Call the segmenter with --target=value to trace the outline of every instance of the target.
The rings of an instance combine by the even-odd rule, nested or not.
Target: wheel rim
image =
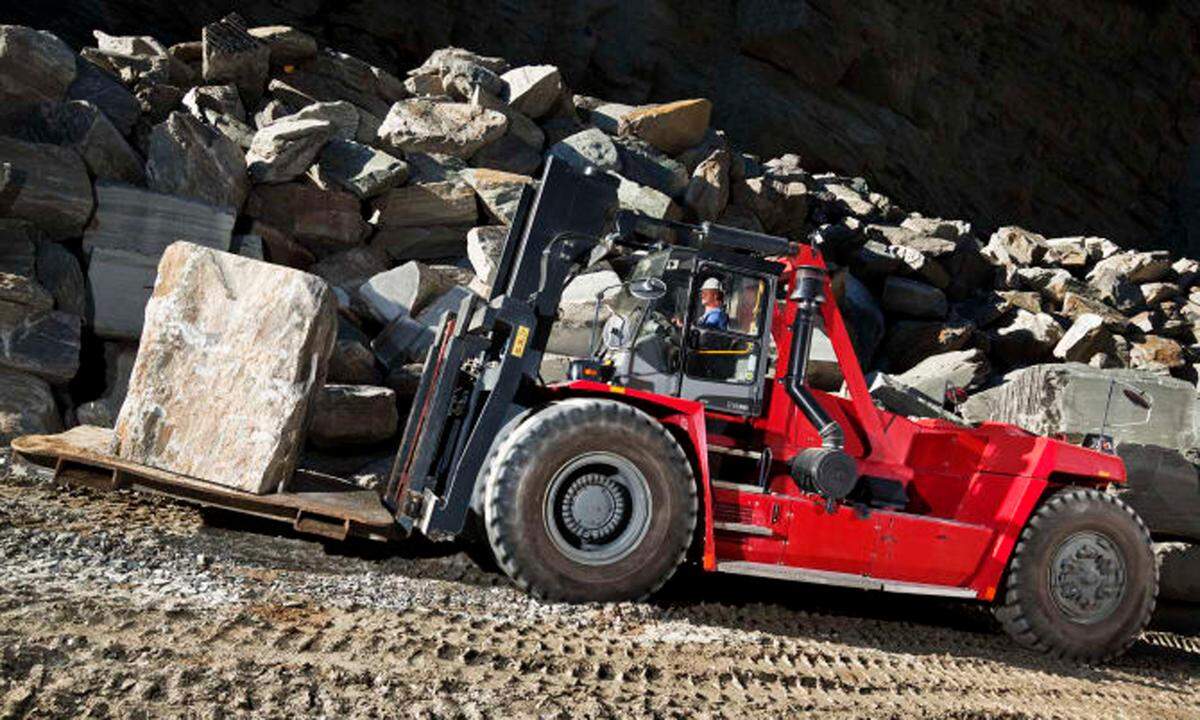
[[[547,533],[559,551],[575,562],[591,565],[609,564],[624,558],[638,546],[648,530],[651,513],[651,497],[648,483],[643,473],[630,460],[610,452],[591,452],[573,459],[557,471],[548,485],[544,500],[543,513]]]
[[[1070,619],[1081,624],[1094,624],[1110,616],[1119,605],[1126,591],[1126,571],[1124,559],[1119,549],[1111,539],[1097,532],[1081,531],[1068,536],[1055,550],[1048,570],[1050,593],[1057,607]]]

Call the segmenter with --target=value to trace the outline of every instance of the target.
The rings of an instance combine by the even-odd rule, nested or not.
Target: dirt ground
[[[444,548],[333,547],[269,532],[157,498],[58,489],[19,469],[0,480],[0,717],[269,717],[590,718],[683,717],[1200,718],[1200,638],[1151,632],[1117,663],[1093,668],[1043,659],[1016,648],[976,609],[964,604],[721,577],[683,578],[654,603],[595,606],[538,604]]]

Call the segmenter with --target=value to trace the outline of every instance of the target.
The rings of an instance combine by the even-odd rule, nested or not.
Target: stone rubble
[[[11,341],[0,362],[15,377],[4,382],[35,399],[10,422],[17,428],[61,426],[105,414],[86,404],[121,395],[121,379],[78,369],[104,354],[100,342],[138,340],[156,269],[166,247],[179,239],[310,271],[334,285],[338,308],[338,383],[379,387],[420,361],[440,315],[468,292],[485,293],[522,188],[535,184],[546,156],[620,176],[620,205],[658,218],[721,223],[810,242],[822,251],[833,272],[835,292],[864,371],[887,373],[887,386],[916,391],[938,407],[947,380],[982,398],[1018,383],[1021,368],[1066,360],[1100,375],[1127,373],[1152,383],[1170,381],[1193,404],[1200,360],[1200,261],[1087,236],[1049,237],[1015,226],[985,229],[966,221],[908,212],[858,178],[811,171],[797,154],[765,159],[744,152],[710,124],[713,103],[701,97],[636,107],[572,93],[569,67],[521,65],[454,47],[436,51],[420,66],[399,75],[327,47],[296,27],[251,27],[233,14],[201,29],[198,40],[166,48],[152,37],[97,35],[97,44],[76,54],[51,34],[17,26],[0,26],[0,269],[11,275],[0,303],[0,331]],[[577,352],[590,336],[594,296],[590,289],[564,303],[560,341]],[[584,285],[618,279],[594,271],[576,280]],[[1187,451],[1196,440],[1176,436],[1169,447]],[[399,391],[393,399],[402,415],[409,395]],[[51,408],[39,382],[53,387]],[[348,448],[375,441],[347,438]]]

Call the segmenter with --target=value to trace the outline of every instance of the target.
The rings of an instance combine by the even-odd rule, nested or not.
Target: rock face
[[[5,112],[18,105],[61,100],[76,77],[76,58],[66,44],[52,34],[18,26],[0,25],[0,104],[5,105]]]
[[[122,458],[254,493],[271,492],[292,474],[299,453],[314,391],[322,386],[337,330],[332,292],[318,279],[303,273],[185,243],[175,243],[164,253],[153,298],[147,307],[146,324],[127,394],[116,425],[117,453]]]

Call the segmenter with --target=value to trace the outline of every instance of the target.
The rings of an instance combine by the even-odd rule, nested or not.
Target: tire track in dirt
[[[1004,637],[968,622],[938,620],[884,595],[873,599],[900,609],[877,610],[868,595],[838,594],[799,604],[805,590],[766,588],[795,595],[782,603],[697,601],[676,597],[655,605],[570,606],[536,603],[456,557],[338,557],[311,542],[206,528],[195,511],[159,500],[56,490],[31,480],[0,481],[0,717],[101,716],[291,717],[304,715],[451,717],[776,717],[805,714],[829,717],[1200,717],[1200,640],[1149,632],[1124,659],[1093,669],[1044,659],[1011,646]]]

